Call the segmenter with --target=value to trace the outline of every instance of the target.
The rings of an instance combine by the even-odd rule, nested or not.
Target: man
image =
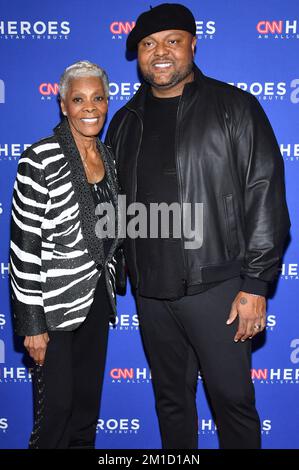
[[[200,369],[215,415],[221,448],[260,448],[260,422],[255,406],[254,388],[251,379],[251,338],[264,329],[266,322],[266,298],[269,283],[275,278],[290,224],[285,198],[283,163],[273,131],[261,107],[254,97],[234,87],[204,76],[193,62],[196,40],[196,27],[193,15],[186,7],[178,4],[162,4],[140,15],[127,40],[127,49],[138,51],[138,64],[145,81],[136,94],[113,118],[107,134],[107,142],[115,152],[120,184],[127,197],[127,204],[142,202],[148,209],[152,203],[178,203],[182,210],[182,226],[186,225],[184,205],[203,203],[202,226],[194,232],[194,245],[188,246],[189,237],[183,232],[178,239],[172,231],[168,240],[160,234],[158,238],[127,238],[125,246],[126,259],[137,303],[144,346],[150,363],[163,448],[197,448],[198,436],[196,402],[197,376]]]

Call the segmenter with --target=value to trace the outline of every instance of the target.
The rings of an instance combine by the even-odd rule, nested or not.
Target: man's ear
[[[197,41],[197,37],[195,36],[193,36],[191,45],[192,49],[193,57],[195,53],[195,49]]]

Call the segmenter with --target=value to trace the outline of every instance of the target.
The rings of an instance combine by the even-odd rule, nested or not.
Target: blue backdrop
[[[139,85],[136,61],[127,59],[125,53],[125,41],[134,21],[141,12],[161,2],[140,0],[83,0],[45,1],[1,0],[0,19],[0,314],[0,448],[26,448],[32,424],[32,391],[30,373],[23,351],[22,342],[13,337],[8,291],[8,262],[9,228],[12,190],[19,156],[26,146],[51,133],[59,118],[57,99],[57,83],[64,68],[77,60],[87,59],[97,63],[106,69],[109,75],[111,95],[108,122],[118,109],[130,99]],[[292,240],[287,250],[276,293],[268,302],[267,334],[254,342],[252,377],[256,387],[257,405],[262,423],[264,448],[298,448],[299,319],[298,314],[298,234],[299,118],[299,13],[298,0],[212,0],[184,0],[184,4],[192,9],[196,19],[198,40],[196,62],[204,73],[247,90],[258,98],[270,119],[280,145],[285,164],[288,203],[292,221]],[[119,314],[117,328],[111,329],[101,413],[98,426],[97,448],[160,448],[160,440],[155,412],[150,373],[141,345],[135,307],[132,297],[128,294],[125,298],[119,298],[118,306]],[[218,444],[215,428],[199,377],[198,396],[199,426],[199,444],[201,448],[216,448]]]

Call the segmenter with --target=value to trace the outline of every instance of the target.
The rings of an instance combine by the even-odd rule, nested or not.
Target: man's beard
[[[154,88],[167,89],[171,88],[176,85],[182,81],[191,74],[191,73],[193,69],[193,62],[191,62],[186,68],[184,71],[175,71],[171,76],[168,82],[163,84],[156,83],[155,81],[154,74],[150,73],[146,73],[142,72],[142,73],[144,80]]]

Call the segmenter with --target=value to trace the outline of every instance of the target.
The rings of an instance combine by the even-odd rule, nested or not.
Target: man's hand
[[[42,334],[31,336],[26,336],[24,341],[24,345],[27,350],[29,354],[35,362],[37,364],[42,366],[44,363],[47,346],[49,339],[48,333],[44,333]]]
[[[249,338],[250,339],[265,328],[266,324],[266,301],[265,297],[240,291],[234,300],[227,323],[229,326],[239,315],[239,325],[234,340],[236,342],[241,340],[242,342]]]

